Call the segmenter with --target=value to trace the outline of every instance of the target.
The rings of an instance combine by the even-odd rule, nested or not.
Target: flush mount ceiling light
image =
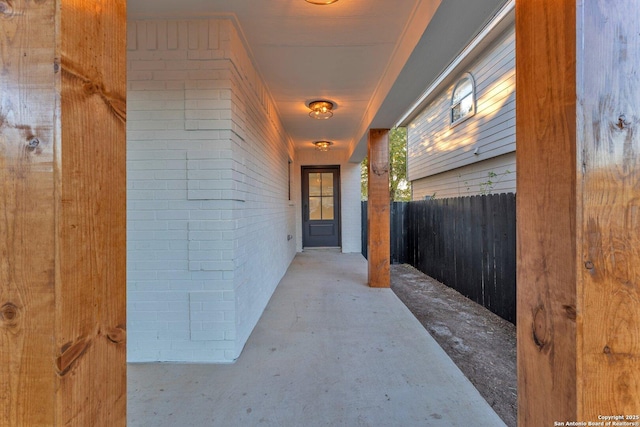
[[[305,0],[309,3],[317,5],[328,5],[336,2],[339,0]]]
[[[316,119],[330,119],[333,115],[332,108],[333,110],[334,105],[331,101],[319,100],[315,101],[309,103],[309,108],[312,110],[309,114],[310,117]]]
[[[322,151],[328,151],[330,146],[333,144],[332,142],[323,140],[321,141],[316,141],[312,143],[316,146],[316,148],[317,150]]]

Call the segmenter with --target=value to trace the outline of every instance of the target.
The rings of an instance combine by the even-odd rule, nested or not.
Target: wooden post
[[[551,426],[568,421],[595,422],[603,420],[599,416],[632,416],[640,413],[640,106],[640,55],[639,9],[633,0],[616,0],[615,5],[597,0],[536,0],[516,2],[517,132],[518,327],[518,426]]]
[[[0,230],[0,426],[124,426],[126,422],[125,296],[126,286],[126,184],[125,180],[126,0],[0,1]]]
[[[368,146],[368,277],[370,287],[386,288],[390,287],[390,205],[389,182],[389,129],[371,129],[369,133]]]

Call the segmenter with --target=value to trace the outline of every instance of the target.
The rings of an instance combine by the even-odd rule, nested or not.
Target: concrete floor
[[[309,251],[297,255],[278,287],[237,363],[229,365],[131,364],[128,373],[128,426],[263,426],[466,426],[505,426],[501,420],[456,366],[391,290],[367,288],[367,262],[360,254],[343,254],[331,251]]]

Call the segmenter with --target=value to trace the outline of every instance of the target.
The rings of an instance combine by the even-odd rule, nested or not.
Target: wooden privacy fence
[[[407,263],[407,227],[405,223],[405,212],[409,202],[391,202],[390,223],[391,246],[390,251],[391,263],[396,264]],[[361,243],[361,249],[362,254],[366,259],[368,256],[368,250],[367,246],[368,236],[367,220],[368,212],[368,205],[367,201],[361,201],[361,221],[362,226]]]
[[[361,201],[361,226],[362,230],[361,235],[361,251],[363,256],[368,260],[368,220],[367,222],[368,214],[368,205],[367,201]]]
[[[391,206],[391,259],[393,263],[408,263],[433,278],[449,286],[510,322],[515,323],[516,255],[515,194],[501,194],[407,202],[394,202]],[[366,202],[363,202],[363,254],[366,258]]]

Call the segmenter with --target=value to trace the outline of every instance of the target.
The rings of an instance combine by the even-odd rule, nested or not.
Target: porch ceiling
[[[313,140],[326,139],[334,141],[336,147],[350,150],[351,160],[358,162],[364,157],[366,149],[366,132],[369,127],[391,127],[428,85],[466,44],[505,0],[341,0],[332,5],[319,6],[298,0],[128,0],[129,18],[216,16],[234,14],[245,37],[257,68],[272,94],[284,126],[296,147],[309,149]],[[334,116],[329,120],[313,120],[308,117],[307,103],[316,99],[329,99],[335,103]]]

